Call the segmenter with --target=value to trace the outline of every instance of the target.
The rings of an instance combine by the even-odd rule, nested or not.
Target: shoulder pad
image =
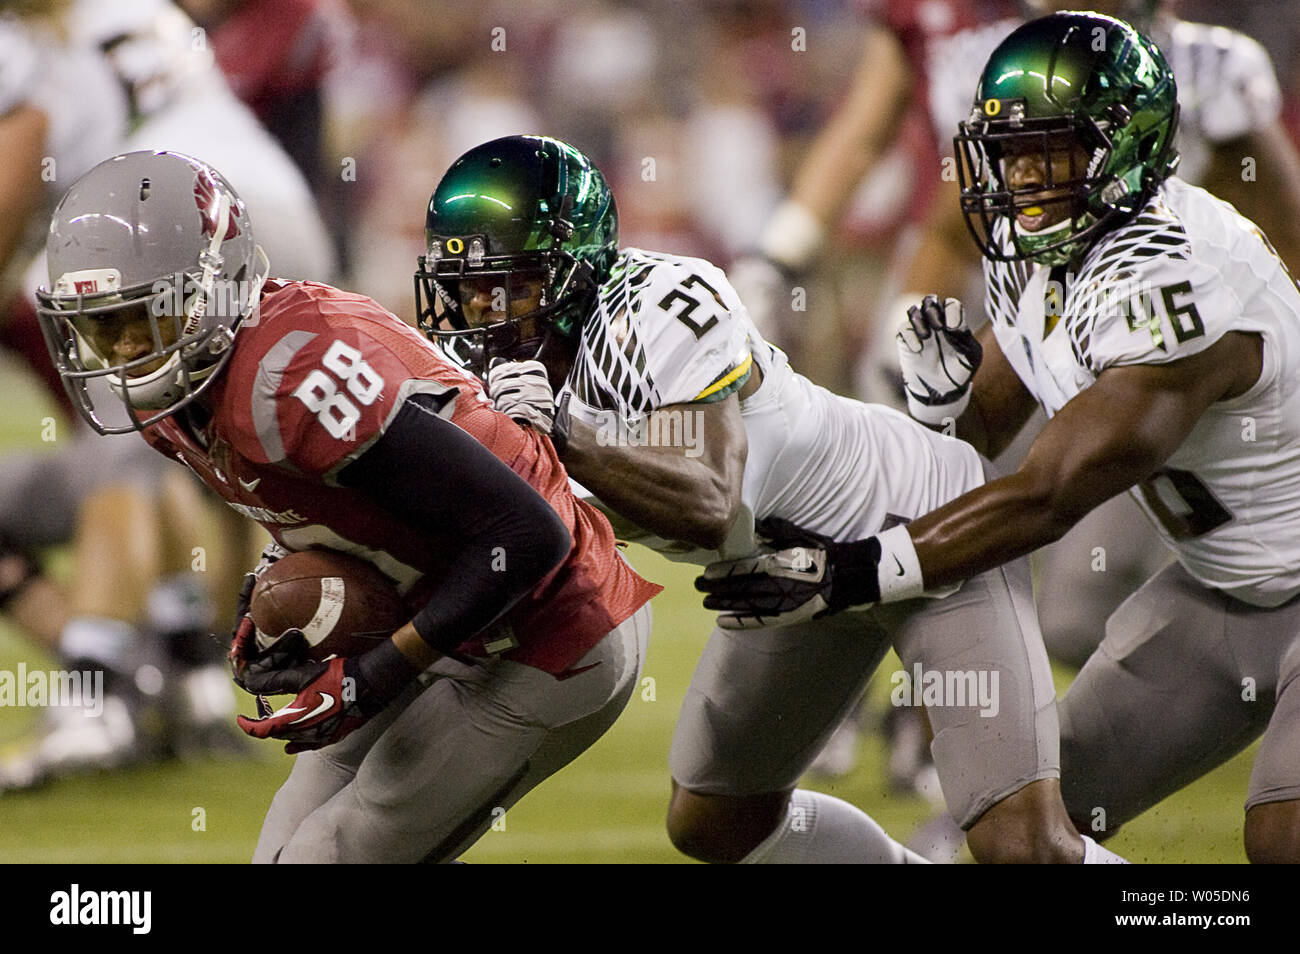
[[[1114,365],[1168,363],[1206,349],[1230,329],[1240,307],[1220,272],[1192,254],[1190,237],[1178,217],[1157,195],[1131,223],[1108,236],[1086,258],[1071,287],[1067,287],[1064,311],[1067,331],[1077,362],[1095,375]]]

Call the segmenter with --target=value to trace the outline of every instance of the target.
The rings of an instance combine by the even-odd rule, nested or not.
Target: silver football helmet
[[[38,315],[51,355],[74,405],[98,433],[110,434],[142,429],[182,408],[209,387],[232,354],[231,346],[240,323],[256,308],[269,267],[265,252],[255,243],[246,206],[221,174],[201,161],[176,152],[142,151],[117,156],[96,166],[69,189],[54,211],[47,243],[49,285],[38,290]],[[103,408],[96,407],[97,378],[125,405],[131,423],[115,426],[107,422]]]

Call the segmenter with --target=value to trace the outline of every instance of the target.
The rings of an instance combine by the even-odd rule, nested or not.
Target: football
[[[408,621],[411,617],[393,583],[369,562],[333,550],[307,550],[289,554],[270,566],[254,587],[248,612],[255,626],[258,650],[270,649],[288,629],[301,629],[310,647],[309,656],[315,660],[359,655],[370,649]]]

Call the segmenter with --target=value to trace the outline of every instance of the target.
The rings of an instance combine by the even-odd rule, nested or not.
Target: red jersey
[[[603,515],[571,494],[566,473],[549,441],[493,409],[478,380],[455,366],[418,332],[364,296],[309,282],[271,283],[263,293],[259,312],[240,326],[233,355],[204,402],[213,414],[199,441],[173,415],[144,432],[153,447],[182,461],[236,510],[260,523],[288,550],[328,547],[364,558],[395,581],[414,614],[435,593],[442,570],[458,558],[457,542],[408,525],[354,489],[339,484],[336,474],[377,440],[411,394],[432,394],[444,400],[440,414],[468,433],[542,495],[565,523],[572,540],[568,556],[495,624],[456,648],[458,652],[479,656],[495,653],[559,676],[662,588],[640,578],[617,553],[613,531]]]

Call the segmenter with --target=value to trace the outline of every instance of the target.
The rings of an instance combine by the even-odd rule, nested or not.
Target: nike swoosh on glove
[[[942,306],[936,296],[927,294],[919,306],[909,307],[908,318],[895,338],[903,377],[909,412],[914,419],[929,425],[942,426],[959,418],[969,402],[971,381],[982,360],[982,346],[967,327],[961,302],[949,297]]]
[[[245,683],[250,690],[265,693],[297,691],[291,703],[260,719],[237,716],[237,722],[243,731],[256,738],[274,738],[289,742],[284,751],[289,754],[320,748],[340,741],[386,707],[417,674],[392,642],[388,640],[369,652],[347,659],[336,658],[325,662],[308,662],[292,667],[253,673],[245,670]]]
[[[555,398],[545,367],[538,360],[510,361],[496,359],[487,374],[487,392],[496,410],[507,415],[521,425],[530,427],[544,435],[550,435],[555,414]]]
[[[697,589],[707,594],[703,606],[719,612],[718,625],[725,629],[752,629],[790,625],[853,607],[867,607],[879,601],[878,571],[882,549],[877,537],[851,543],[838,543],[825,536],[802,529],[782,518],[767,518],[755,527],[776,551],[710,564],[695,583]]]

